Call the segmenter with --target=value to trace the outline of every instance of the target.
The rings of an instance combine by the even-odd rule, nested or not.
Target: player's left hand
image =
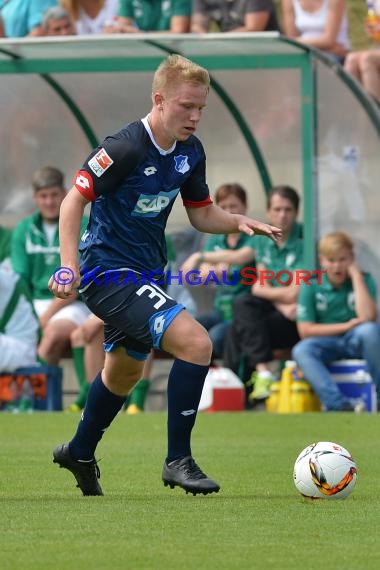
[[[264,235],[270,238],[277,243],[281,240],[282,236],[282,230],[276,227],[253,219],[248,218],[244,218],[239,224],[238,228],[240,232],[243,232],[249,235]]]

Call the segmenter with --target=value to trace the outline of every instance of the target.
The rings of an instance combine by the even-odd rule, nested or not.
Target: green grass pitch
[[[380,567],[380,476],[379,439],[380,415],[323,414],[276,415],[249,412],[243,413],[199,414],[193,437],[193,453],[202,468],[223,487],[219,494],[194,497],[179,489],[171,490],[161,483],[161,469],[166,450],[166,416],[162,413],[149,413],[138,416],[119,415],[98,447],[104,497],[83,497],[70,473],[53,464],[51,452],[54,446],[69,439],[74,432],[79,416],[60,413],[36,413],[28,415],[0,414],[0,566],[2,570],[99,569],[182,569],[255,569],[304,570],[376,569]],[[336,441],[349,449],[358,463],[358,482],[352,495],[344,501],[306,501],[296,491],[292,478],[294,460],[305,445],[318,440]]]

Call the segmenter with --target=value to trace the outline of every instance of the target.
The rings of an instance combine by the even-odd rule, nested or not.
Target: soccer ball
[[[348,497],[355,487],[357,476],[357,468],[354,460],[348,450],[336,443],[330,442],[318,442],[310,445],[303,450],[296,459],[294,467],[294,480],[296,488],[304,497],[312,499],[342,499]]]

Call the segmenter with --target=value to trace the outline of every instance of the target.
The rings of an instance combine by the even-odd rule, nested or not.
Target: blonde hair
[[[76,21],[79,19],[80,1],[81,0],[60,0],[60,4],[71,16],[74,21]],[[106,0],[96,0],[94,1],[98,4],[99,10],[99,11],[103,8],[105,1]]]
[[[172,54],[165,59],[159,66],[154,74],[152,86],[152,93],[159,91],[166,93],[172,88],[182,82],[204,85],[207,90],[209,90],[210,84],[210,79],[208,71],[204,68],[184,57],[178,54]]]
[[[337,232],[332,232],[324,236],[319,242],[318,250],[320,255],[327,257],[335,254],[339,252],[344,249],[346,249],[353,252],[354,246],[353,242],[349,235],[342,231],[335,231]]]

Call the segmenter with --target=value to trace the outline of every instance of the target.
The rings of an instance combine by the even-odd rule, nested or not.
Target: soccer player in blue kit
[[[72,472],[83,495],[102,495],[99,468],[95,458],[95,450],[102,436],[122,407],[128,394],[141,376],[144,362],[153,346],[173,355],[174,361],[168,380],[168,448],[162,474],[163,483],[173,488],[178,486],[193,494],[218,492],[221,487],[201,470],[192,457],[191,437],[204,382],[209,366],[212,349],[210,338],[203,327],[147,275],[161,275],[166,263],[165,226],[176,197],[180,194],[190,222],[199,231],[218,234],[239,232],[263,234],[276,241],[281,235],[281,230],[242,215],[230,214],[213,204],[205,178],[205,154],[201,143],[194,135],[209,93],[210,81],[208,71],[180,55],[174,54],[166,58],[155,72],[152,88],[152,109],[145,118],[129,124],[103,141],[102,145],[93,151],[77,174],[74,185],[62,203],[60,215],[61,269],[72,273],[72,280],[57,279],[58,271],[50,278],[49,287],[56,296],[66,299],[77,287],[91,311],[105,322],[105,366],[91,384],[86,405],[74,436],[69,443],[60,444],[53,452],[53,461]],[[79,242],[80,224],[85,206],[91,201],[90,220],[86,231]],[[78,265],[78,241],[80,254],[80,269]]]

